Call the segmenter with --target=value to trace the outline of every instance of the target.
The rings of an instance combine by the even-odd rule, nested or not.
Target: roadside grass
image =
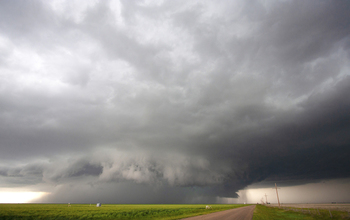
[[[291,219],[299,220],[297,219],[314,220],[329,220],[327,219],[337,220],[350,219],[349,213],[344,211],[331,211],[332,217],[330,215],[329,210],[319,209],[311,209],[293,208],[289,208],[281,209],[277,207],[269,207],[262,205],[257,205],[254,211],[253,220],[277,220],[284,219],[288,220]]]
[[[195,216],[246,206],[238,204],[234,205],[221,205],[213,204],[211,209],[205,209],[205,205],[198,204],[194,205],[180,204],[182,205],[128,205],[104,204],[100,207],[96,207],[95,205],[90,206],[89,204],[71,204],[71,208],[66,204],[0,204],[0,220],[74,220],[88,220],[92,219],[97,220],[106,220],[119,219],[123,220],[130,219],[134,220],[139,219],[162,219],[169,220],[178,219]]]

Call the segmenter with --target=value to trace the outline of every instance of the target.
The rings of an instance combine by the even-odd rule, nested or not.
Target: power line
[[[277,184],[275,182],[275,186],[277,198],[279,206],[280,208],[280,203],[278,193],[278,189],[280,188],[277,188]],[[274,188],[273,187],[273,189],[274,189]]]

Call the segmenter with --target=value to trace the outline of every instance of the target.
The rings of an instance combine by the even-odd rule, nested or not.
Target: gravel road
[[[251,206],[242,207],[218,212],[204,215],[193,217],[183,219],[185,220],[252,220],[253,214],[254,208],[255,210],[255,205],[251,205]]]

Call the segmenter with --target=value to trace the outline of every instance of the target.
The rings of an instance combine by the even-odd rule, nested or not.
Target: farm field
[[[238,204],[232,205],[225,205],[217,204],[211,205],[213,209],[205,209],[205,205],[198,204],[194,205],[180,204],[182,205],[128,205],[108,204],[104,204],[100,207],[96,207],[96,204],[72,204],[69,208],[67,204],[0,204],[0,219],[12,220],[16,219],[25,220],[34,220],[39,219],[43,220],[47,219],[54,220],[74,220],[79,219],[83,220],[92,219],[102,220],[121,219],[178,219],[210,213],[235,208],[246,206]]]
[[[281,207],[290,207],[299,208],[303,208],[308,209],[306,208],[317,209],[322,209],[340,211],[345,211],[350,212],[350,204],[346,203],[334,204],[296,204],[292,203],[294,204],[281,204]],[[271,204],[267,206],[274,206],[278,207],[278,204]]]
[[[271,205],[267,206],[261,205],[257,205],[254,212],[253,220],[263,220],[267,219],[271,220],[278,219],[300,219],[311,220],[316,219],[320,220],[333,219],[331,220],[340,219],[350,219],[350,215],[348,211],[344,211],[336,208],[336,206],[332,205],[333,209],[329,209],[327,204],[293,204],[293,206],[286,205],[278,209],[278,205]],[[340,208],[344,208],[343,206]]]

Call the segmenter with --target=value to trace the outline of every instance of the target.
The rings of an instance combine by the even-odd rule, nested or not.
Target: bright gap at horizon
[[[286,203],[328,203],[337,202],[346,203],[350,202],[348,196],[348,183],[350,179],[341,179],[340,183],[335,180],[329,180],[316,183],[311,183],[302,185],[283,187],[277,185],[279,198],[281,204]],[[257,186],[254,184],[249,186],[244,189],[237,192],[240,198],[218,198],[217,203],[257,203],[266,202],[265,193],[267,196],[267,202],[272,203],[278,203],[277,200],[276,191],[272,183],[270,188],[253,188]]]
[[[48,192],[41,192],[15,191],[0,191],[0,203],[29,203],[34,200],[39,199],[43,196],[49,194]]]

